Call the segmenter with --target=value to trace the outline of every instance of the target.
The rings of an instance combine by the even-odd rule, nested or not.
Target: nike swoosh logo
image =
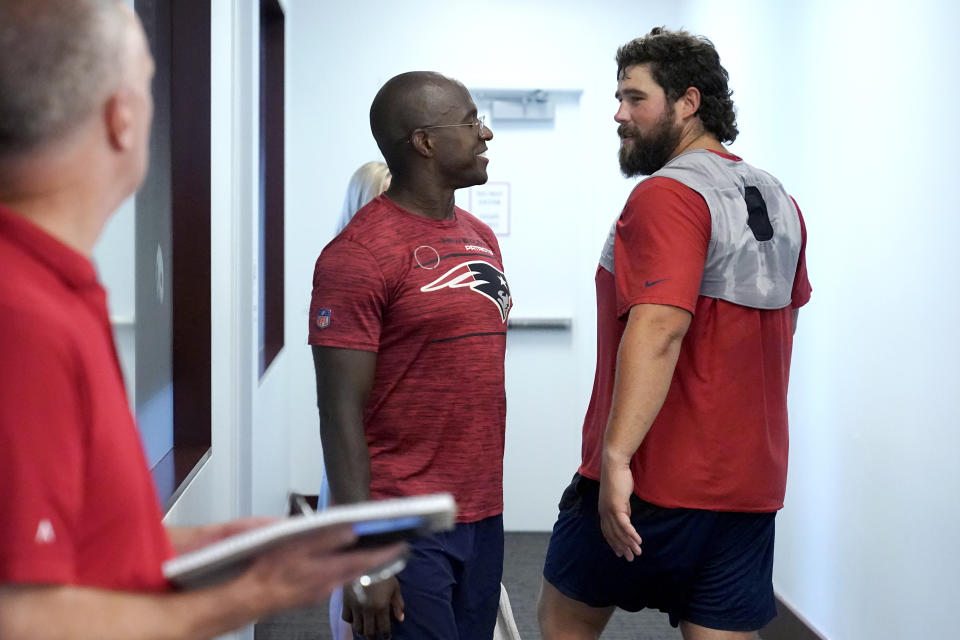
[[[650,287],[668,280],[667,278],[663,278],[665,279],[661,279],[653,281],[646,281],[645,283],[645,287]]]

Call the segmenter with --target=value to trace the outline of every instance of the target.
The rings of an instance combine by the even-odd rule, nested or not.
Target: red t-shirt
[[[788,446],[787,393],[793,333],[792,310],[808,302],[811,290],[805,264],[806,232],[801,218],[802,245],[789,308],[764,311],[698,295],[711,232],[710,212],[701,195],[671,178],[654,177],[641,182],[632,192],[617,224],[614,249],[614,275],[600,266],[596,276],[598,324],[597,366],[593,391],[583,427],[581,474],[598,480],[600,476],[603,438],[611,407],[618,348],[631,306],[648,303],[677,306],[693,314],[664,405],[632,461],[636,495],[645,500],[669,508],[681,507],[723,511],[766,512],[781,509],[785,490]]]
[[[135,425],[128,406],[108,318],[105,295],[89,260],[27,221],[0,207],[0,470],[0,583],[69,584],[118,590],[157,591],[168,588],[162,574],[162,563],[173,555]]]
[[[504,361],[507,317],[511,302],[497,241],[489,227],[458,207],[452,220],[432,221],[405,211],[382,195],[358,212],[349,225],[324,249],[316,263],[310,315],[309,344],[378,352],[375,379],[364,413],[364,425],[371,463],[371,497],[382,498],[444,491],[453,493],[458,505],[458,522],[476,521],[502,512],[502,468],[505,420]]]

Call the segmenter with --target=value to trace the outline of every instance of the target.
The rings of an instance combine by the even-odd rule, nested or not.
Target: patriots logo
[[[431,283],[421,287],[420,292],[431,292],[446,288],[454,289],[464,287],[468,287],[473,291],[487,298],[496,305],[501,317],[501,321],[505,323],[511,304],[511,299],[509,287],[502,271],[486,261],[467,261],[449,270]]]

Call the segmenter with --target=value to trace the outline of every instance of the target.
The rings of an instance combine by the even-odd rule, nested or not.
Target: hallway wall
[[[810,275],[814,290],[811,305],[800,313],[791,383],[791,461],[785,510],[779,515],[775,583],[782,596],[830,638],[861,640],[948,637],[958,589],[960,516],[955,495],[960,483],[956,454],[960,447],[960,410],[957,406],[960,305],[955,297],[956,239],[960,230],[952,188],[957,172],[951,144],[960,131],[952,110],[960,97],[955,68],[960,49],[953,27],[960,19],[960,8],[954,3],[925,0],[908,4],[897,2],[714,3],[705,1],[690,4],[687,27],[711,34],[730,70],[744,135],[733,149],[777,173],[798,200],[808,222]]]

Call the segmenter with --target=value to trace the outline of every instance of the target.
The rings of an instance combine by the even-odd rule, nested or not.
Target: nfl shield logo
[[[317,313],[315,321],[317,328],[321,329],[325,329],[330,326],[332,312],[330,309],[320,309]]]

